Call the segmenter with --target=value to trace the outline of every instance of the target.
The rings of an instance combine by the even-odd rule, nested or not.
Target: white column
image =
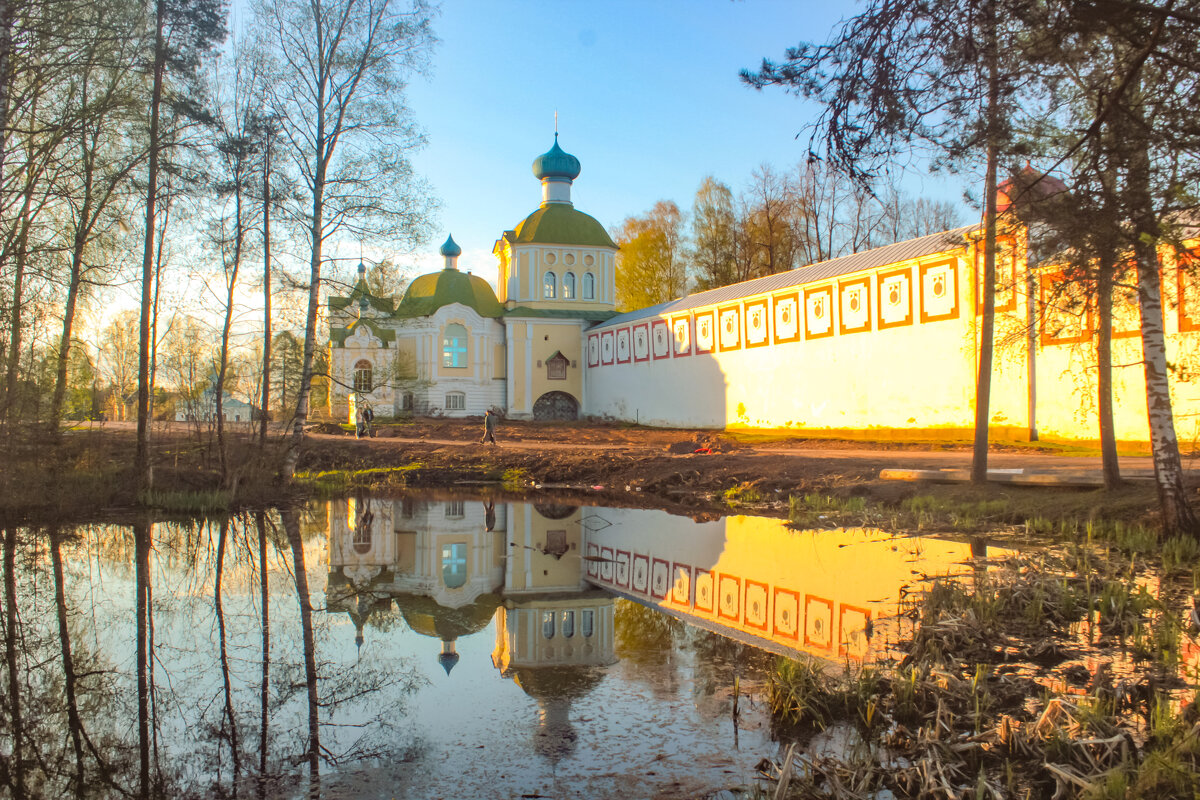
[[[533,339],[532,335],[527,335],[525,341],[526,385],[525,389],[526,403],[526,407],[524,411],[531,414],[533,405],[535,398],[532,397],[532,388],[534,364],[532,353],[532,345]]]

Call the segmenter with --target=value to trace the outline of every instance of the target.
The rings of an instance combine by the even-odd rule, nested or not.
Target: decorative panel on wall
[[[838,655],[862,658],[865,654],[868,648],[867,630],[870,623],[870,610],[844,604],[839,607],[839,616]]]
[[[712,613],[714,609],[715,593],[715,582],[713,572],[697,567],[695,573],[694,607],[697,611]]]
[[[635,361],[640,362],[648,361],[650,357],[649,327],[648,323],[635,324],[632,328],[633,352],[633,357]]]
[[[692,567],[675,561],[672,568],[672,584],[670,600],[674,604],[686,607],[691,605]]]
[[[608,365],[614,363],[615,347],[615,332],[611,331],[606,331],[601,333],[601,364]]]
[[[768,330],[769,326],[769,317],[768,302],[766,298],[745,301],[745,347],[757,347],[769,344]]]
[[[1136,287],[1128,286],[1114,286],[1112,290],[1113,297],[1112,304],[1112,339],[1140,337],[1141,333],[1141,323],[1140,306]]]
[[[839,299],[839,332],[843,334],[871,331],[870,276],[863,277],[840,281],[838,285]]]
[[[911,325],[913,320],[912,303],[912,273],[910,268],[900,270],[882,271],[877,274],[878,295],[877,304],[879,319],[878,324],[879,330]]]
[[[718,311],[719,349],[723,351],[733,350],[741,348],[741,311],[740,306],[721,307]]]
[[[811,595],[805,595],[805,624],[804,643],[810,645],[825,649],[831,648],[833,641],[833,603],[829,600]]]
[[[629,328],[619,328],[616,332],[616,364],[629,363],[631,358],[631,337]]]
[[[1017,302],[1016,269],[1016,242],[1013,236],[1001,236],[996,239],[995,278],[995,309],[997,313],[1016,310]],[[976,299],[976,314],[983,314],[983,293],[982,289],[984,269],[984,244],[981,239],[974,247]]]
[[[921,265],[918,269],[919,274],[920,322],[925,323],[954,319],[959,316],[957,274],[957,260],[952,259]]]
[[[1092,333],[1092,319],[1083,288],[1073,281],[1068,281],[1062,273],[1040,275],[1039,303],[1043,310],[1040,340],[1042,345],[1054,345],[1078,343],[1090,340]]]
[[[774,341],[777,344],[796,341],[800,338],[800,326],[799,297],[797,292],[777,295],[773,298],[773,321]]]
[[[715,315],[713,311],[708,310],[695,313],[695,338],[694,347],[696,353],[709,353],[713,351],[715,342]]]
[[[1179,331],[1184,332],[1200,330],[1200,274],[1196,274],[1200,267],[1200,251],[1193,250],[1178,257],[1177,284],[1178,301],[1177,305]]]
[[[802,615],[799,594],[795,591],[776,588],[774,592],[773,613],[773,631],[774,635],[798,640]]]
[[[653,358],[658,359],[668,358],[671,354],[671,347],[670,332],[667,321],[663,319],[656,319],[651,322],[651,350]]]
[[[589,367],[594,367],[599,365],[600,361],[600,337],[597,333],[588,336],[588,363]]]
[[[833,323],[833,286],[823,286],[812,289],[805,289],[804,294],[805,316],[805,338],[809,340],[832,336],[834,332]]]
[[[672,328],[673,352],[674,356],[689,356],[692,351],[692,338],[691,334],[692,326],[690,315],[672,317],[671,324]]]

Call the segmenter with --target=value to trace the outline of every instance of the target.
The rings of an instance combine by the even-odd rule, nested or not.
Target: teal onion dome
[[[452,235],[448,235],[447,239],[440,249],[440,254],[445,257],[459,257],[462,253],[462,248],[453,240]]]
[[[556,132],[554,144],[551,149],[534,160],[532,167],[534,176],[540,180],[551,178],[574,180],[581,172],[580,162],[576,157],[563,151],[558,144],[558,135]]]

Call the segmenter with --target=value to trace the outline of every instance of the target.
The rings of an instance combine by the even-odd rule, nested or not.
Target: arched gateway
[[[553,391],[544,394],[535,401],[533,408],[533,416],[535,420],[577,420],[579,411],[579,405],[577,400],[570,394],[560,391]]]

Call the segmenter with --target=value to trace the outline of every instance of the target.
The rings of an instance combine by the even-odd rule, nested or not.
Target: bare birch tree
[[[414,177],[407,155],[423,142],[404,101],[404,79],[424,66],[432,42],[431,9],[420,0],[405,8],[396,0],[260,0],[259,8],[263,46],[275,57],[270,109],[280,123],[280,140],[305,188],[305,209],[296,211],[306,227],[309,269],[303,369],[291,440],[282,470],[286,477],[294,473],[309,413],[318,330],[321,285],[326,258],[326,242],[338,235],[386,240],[394,245],[411,245],[421,238],[429,206],[424,188]]]

